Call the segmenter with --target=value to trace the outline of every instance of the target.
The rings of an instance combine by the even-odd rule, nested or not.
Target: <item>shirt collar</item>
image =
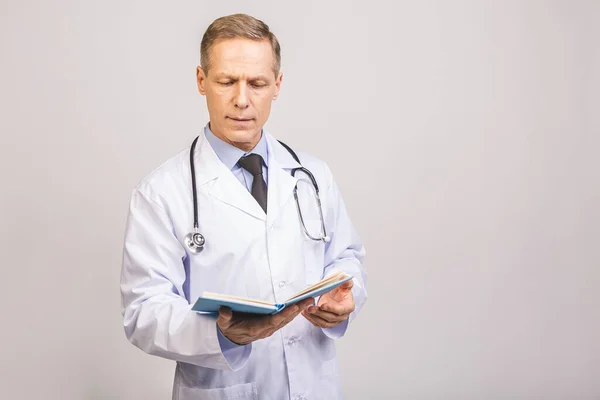
[[[265,130],[261,131],[261,138],[255,147],[248,152],[246,152],[216,137],[207,124],[204,129],[205,136],[218,157],[221,161],[228,169],[232,170],[236,167],[239,160],[242,157],[252,153],[260,155],[263,159],[264,164],[268,167],[268,147],[264,132]]]

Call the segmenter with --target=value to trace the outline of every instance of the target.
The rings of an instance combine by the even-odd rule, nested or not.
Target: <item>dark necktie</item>
[[[266,213],[267,211],[267,186],[263,177],[262,167],[263,163],[263,158],[257,154],[250,154],[247,156],[243,157],[238,161],[239,165],[253,175],[253,179],[251,191],[252,196],[253,196]]]

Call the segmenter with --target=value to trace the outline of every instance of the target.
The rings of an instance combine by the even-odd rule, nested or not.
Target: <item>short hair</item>
[[[279,73],[281,60],[280,50],[280,45],[276,37],[264,22],[246,14],[235,14],[215,19],[209,26],[205,32],[202,39],[200,48],[201,62],[201,67],[207,75],[210,67],[210,52],[216,41],[220,39],[244,38],[257,41],[268,40],[271,45],[275,61],[273,66],[273,70],[276,77]]]

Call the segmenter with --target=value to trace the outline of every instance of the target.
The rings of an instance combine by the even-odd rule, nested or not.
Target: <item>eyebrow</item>
[[[216,77],[217,80],[224,79],[229,79],[235,81],[239,80],[239,78],[235,76],[226,74],[218,74]],[[249,77],[247,81],[256,81],[261,80],[267,82],[268,82],[268,78],[262,75],[258,75],[258,76]]]

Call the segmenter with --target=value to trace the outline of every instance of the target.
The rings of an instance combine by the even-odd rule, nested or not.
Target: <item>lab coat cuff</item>
[[[347,329],[349,324],[349,320],[347,318],[346,320],[335,326],[330,328],[321,328],[323,332],[328,338],[333,339],[339,339],[343,337]]]
[[[236,371],[241,369],[248,361],[251,351],[252,344],[244,345],[238,345],[227,338],[221,331],[217,324],[215,324],[217,332],[217,336],[221,352],[231,370]]]

